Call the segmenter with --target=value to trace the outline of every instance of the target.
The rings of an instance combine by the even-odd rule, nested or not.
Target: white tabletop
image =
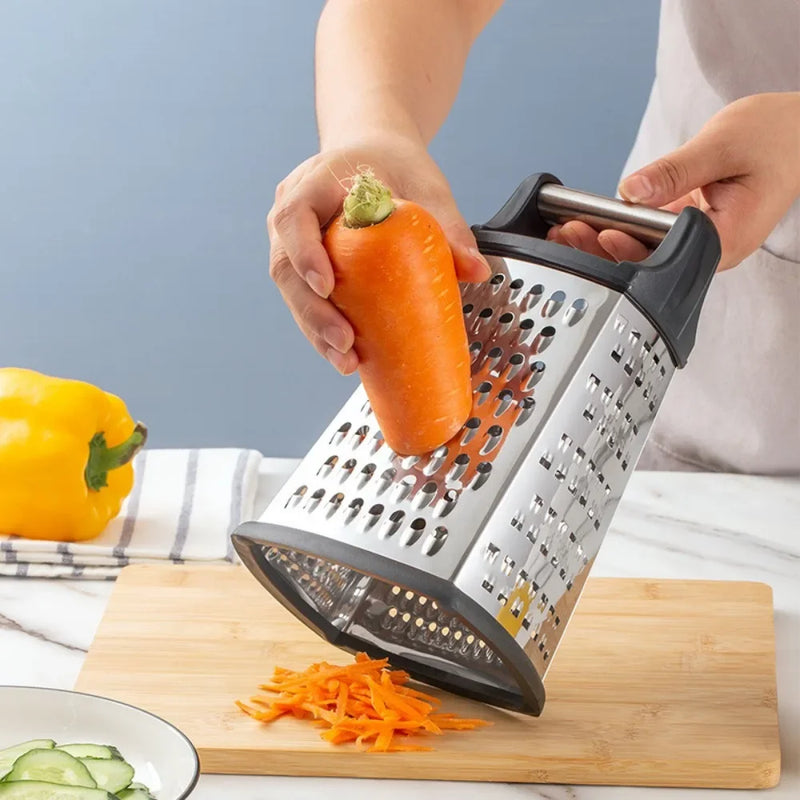
[[[774,589],[779,709],[783,766],[781,785],[769,793],[770,798],[800,798],[800,481],[710,474],[634,473],[593,570],[593,575],[764,581]],[[0,578],[0,683],[69,688],[73,686],[113,587],[111,583]],[[340,793],[352,800],[413,797],[417,800],[461,800],[469,787],[456,783],[264,777],[203,776],[191,800],[262,800],[267,797],[317,798]],[[484,800],[514,800],[518,798],[597,800],[684,800],[713,797],[709,791],[602,787],[492,784],[477,789]],[[258,515],[296,462],[267,458],[263,464],[257,508]],[[746,792],[715,791],[714,800],[745,796]]]

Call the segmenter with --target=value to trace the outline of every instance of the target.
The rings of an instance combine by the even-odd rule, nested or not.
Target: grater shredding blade
[[[461,293],[472,362],[473,410],[462,430],[449,443],[422,457],[399,457],[384,442],[362,386],[357,389],[258,521],[240,525],[233,537],[238,554],[260,582],[305,623],[342,648],[385,657],[423,681],[500,706],[539,715],[544,703],[544,679],[676,367],[667,340],[626,293],[541,259],[488,255],[494,276],[485,284],[464,286]],[[566,249],[539,241],[536,247],[556,254]],[[486,253],[502,249],[478,235]]]

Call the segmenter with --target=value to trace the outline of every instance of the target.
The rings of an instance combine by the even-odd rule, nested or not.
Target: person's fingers
[[[608,258],[608,254],[600,245],[598,241],[598,232],[589,225],[580,221],[574,220],[566,223],[561,226],[559,233],[560,238],[567,244],[572,247],[602,258]]]
[[[353,348],[354,336],[352,328],[342,314],[335,308],[331,302],[320,297],[305,283],[293,267],[281,245],[280,241],[276,239],[271,252],[270,267],[271,274],[294,318],[299,328],[319,353],[333,363],[335,367],[345,374],[351,373],[357,368],[358,360]]]
[[[623,179],[619,186],[620,195],[627,201],[655,207],[664,206],[697,188],[703,187],[713,182],[736,176],[740,167],[732,149],[728,144],[725,128],[715,125],[709,125],[696,136],[677,149],[640,169]]]
[[[327,298],[332,290],[334,282],[333,270],[322,242],[322,229],[340,209],[344,191],[333,175],[326,170],[322,164],[315,168],[275,205],[268,218],[269,228],[279,237],[282,247],[292,266],[308,285],[322,298]]]
[[[326,354],[327,359],[338,372],[345,376],[351,375],[357,371],[359,362],[355,351],[352,349],[343,354],[333,349],[330,349]]]
[[[598,244],[612,259],[618,262],[625,261],[642,261],[650,254],[649,248],[637,239],[625,233],[607,228],[598,234]]]
[[[768,236],[781,212],[773,207],[770,201],[769,186],[763,186],[759,190],[738,181],[716,183],[703,191],[703,202],[701,208],[713,222],[719,235],[722,248],[721,259],[718,269],[722,271],[737,265],[758,248]]]

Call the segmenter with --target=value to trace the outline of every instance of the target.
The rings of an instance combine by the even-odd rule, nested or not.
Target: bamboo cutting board
[[[128,702],[162,716],[183,730],[198,748],[203,772],[366,777],[660,786],[750,788],[775,786],[780,773],[771,588],[758,583],[591,578],[546,680],[547,702],[541,718],[528,718],[445,695],[444,709],[491,720],[493,727],[434,739],[434,752],[371,754],[326,744],[309,723],[285,719],[266,726],[245,717],[232,703],[251,696],[277,665],[299,669],[323,658],[345,664],[350,658],[318,638],[272,599],[242,567],[161,566],[126,567],[119,580],[75,688]]]

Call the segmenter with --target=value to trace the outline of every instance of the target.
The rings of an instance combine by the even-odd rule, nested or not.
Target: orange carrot
[[[468,418],[472,405],[469,351],[453,257],[444,233],[433,216],[422,207],[409,201],[392,199],[389,190],[368,171],[355,177],[342,214],[329,225],[323,240],[334,270],[335,286],[330,298],[354,328],[360,376],[378,423],[390,448],[403,455],[419,455],[432,451],[453,437]]]
[[[359,652],[353,665],[337,666],[322,662],[314,664],[301,673],[281,668],[275,668],[272,681],[260,687],[278,697],[254,696],[248,704],[237,701],[236,705],[246,714],[260,722],[268,723],[286,715],[308,720],[325,729],[320,733],[323,739],[334,745],[352,743],[371,752],[427,751],[432,748],[397,742],[397,738],[405,739],[428,735],[441,735],[446,731],[467,731],[490,724],[482,720],[461,718],[451,713],[434,712],[440,702],[437,698],[404,685],[411,679],[406,672],[389,670],[387,659],[373,660]]]

